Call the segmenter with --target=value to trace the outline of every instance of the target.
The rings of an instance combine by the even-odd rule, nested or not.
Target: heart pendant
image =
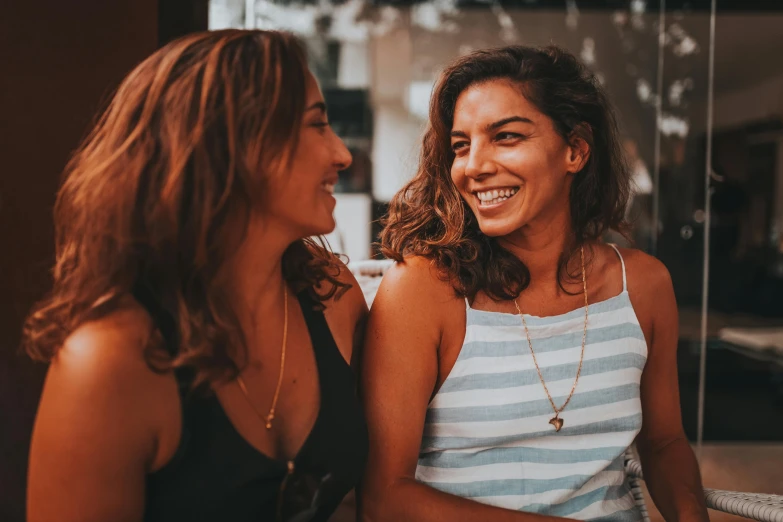
[[[559,432],[563,425],[563,420],[557,416],[556,416],[551,419],[550,418],[549,424],[552,424],[557,432]]]

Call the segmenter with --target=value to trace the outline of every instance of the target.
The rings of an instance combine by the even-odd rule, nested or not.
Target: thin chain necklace
[[[251,407],[258,416],[264,423],[267,430],[272,429],[272,422],[275,417],[275,410],[278,400],[282,384],[285,365],[286,352],[288,328],[288,294],[287,287],[285,284],[283,288],[284,298],[284,315],[283,336],[281,352],[281,360],[278,381],[273,398],[271,407],[266,417],[258,410],[251,399],[244,381],[239,374],[236,379],[240,389]]]
[[[516,298],[514,301],[515,306],[521,318],[534,364],[536,368],[538,375],[551,406],[556,415],[548,422],[552,424],[558,433],[563,425],[563,420],[559,416],[569,403],[576,389],[582,367],[585,349],[586,337],[588,322],[588,298],[586,282],[586,275],[584,259],[584,246],[580,247],[583,289],[584,293],[585,311],[583,335],[582,339],[580,359],[574,383],[568,396],[562,406],[559,409],[555,404],[545,382],[536,358],[528,328],[525,318],[520,309]]]

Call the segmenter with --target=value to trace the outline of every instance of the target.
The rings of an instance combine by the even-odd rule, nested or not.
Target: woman
[[[521,521],[559,518],[637,520],[642,517],[624,483],[623,452],[636,441],[651,495],[667,520],[707,520],[698,468],[681,426],[676,373],[677,309],[668,272],[657,260],[638,251],[614,248],[599,241],[604,231],[624,228],[623,217],[629,190],[629,172],[622,159],[614,115],[601,88],[572,55],[556,48],[511,47],[473,53],[446,68],[434,90],[419,170],[414,178],[392,201],[382,243],[384,253],[399,262],[386,276],[372,305],[363,360],[362,383],[371,444],[362,506],[365,521]]]
[[[286,520],[325,521],[360,478],[366,457],[367,435],[349,362],[355,357],[354,340],[366,313],[363,297],[352,276],[337,259],[308,238],[334,229],[332,188],[352,157],[328,124],[323,97],[307,66],[302,46],[291,36],[276,32],[231,30],[190,35],[170,44],[144,61],[124,80],[102,118],[70,162],[56,203],[57,255],[53,293],[31,315],[26,324],[27,349],[34,358],[51,362],[35,424],[30,457],[28,513],[29,521]]]

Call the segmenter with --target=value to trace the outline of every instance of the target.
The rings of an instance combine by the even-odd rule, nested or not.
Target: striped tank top
[[[573,398],[559,417],[565,422],[559,433],[548,423],[554,414],[536,371],[519,315],[477,310],[467,305],[466,333],[463,346],[451,372],[428,407],[416,475],[417,480],[438,490],[503,508],[583,520],[637,521],[643,519],[626,482],[623,454],[633,442],[642,425],[640,382],[647,355],[646,341],[627,292],[625,265],[621,255],[624,288],[619,295],[590,305],[582,371]],[[545,317],[524,315],[539,366],[556,406],[561,406],[571,390],[579,362],[584,324],[584,307],[561,315]]]

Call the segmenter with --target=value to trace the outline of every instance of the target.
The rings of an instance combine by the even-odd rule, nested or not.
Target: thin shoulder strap
[[[622,267],[623,290],[623,292],[627,292],[627,286],[626,267],[622,256],[619,250],[615,244],[609,244],[615,251],[620,259]]]
[[[312,344],[320,374],[323,370],[323,366],[332,355],[337,354],[341,361],[343,359],[335,342],[327,321],[323,313],[323,305],[313,297],[309,289],[304,289],[297,294],[298,303],[302,312]]]

